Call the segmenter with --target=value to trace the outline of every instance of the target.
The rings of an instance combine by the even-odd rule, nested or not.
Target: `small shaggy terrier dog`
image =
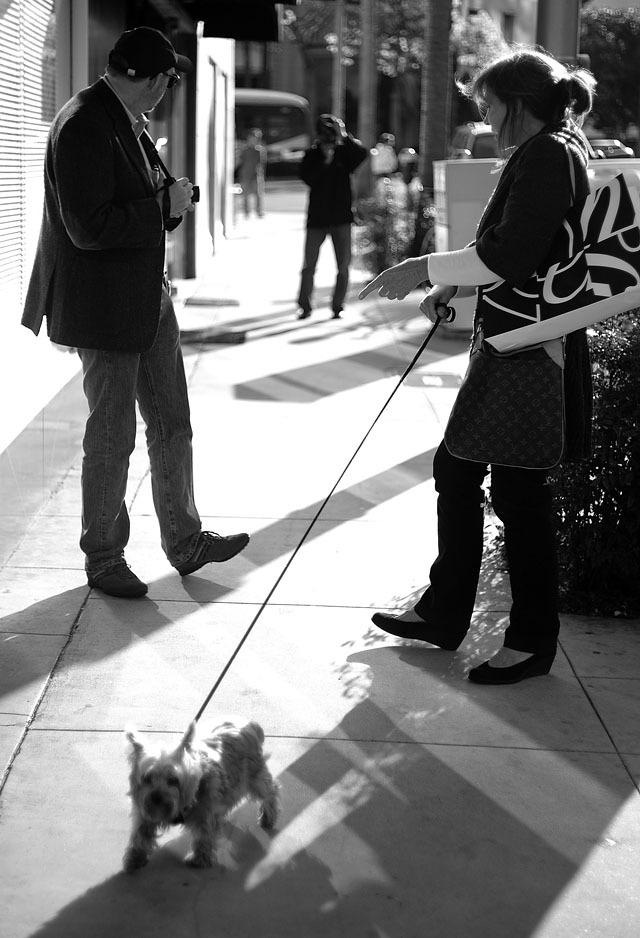
[[[263,751],[264,731],[255,721],[239,727],[228,721],[215,728],[209,738],[197,738],[196,724],[192,721],[175,751],[151,751],[134,730],[125,731],[130,747],[129,755],[133,826],[130,840],[123,858],[125,872],[131,872],[147,864],[150,852],[156,847],[158,833],[173,825],[183,824],[192,834],[193,848],[186,861],[191,867],[204,868],[212,866],[215,860],[217,839],[225,816],[245,798],[252,798],[260,803],[259,822],[264,829],[273,829],[280,811],[279,787],[267,767]]]

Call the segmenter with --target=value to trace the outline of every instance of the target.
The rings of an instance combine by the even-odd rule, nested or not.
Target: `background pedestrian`
[[[264,196],[265,174],[267,155],[266,149],[262,144],[262,131],[257,127],[249,131],[245,144],[240,152],[238,168],[238,181],[242,187],[243,193],[243,201],[245,217],[250,217],[250,197],[255,203],[255,210],[258,217],[262,218],[264,213]]]
[[[367,149],[346,131],[343,120],[331,114],[321,114],[317,121],[317,137],[311,148],[306,151],[301,165],[300,176],[309,187],[309,195],[304,256],[298,299],[300,309],[299,320],[311,316],[314,279],[320,248],[327,235],[332,239],[337,265],[337,275],[331,302],[333,318],[340,318],[348,287],[351,258],[351,227],[353,222],[351,174],[367,157]]]

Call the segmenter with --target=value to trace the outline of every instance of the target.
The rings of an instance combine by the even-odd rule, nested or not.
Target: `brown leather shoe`
[[[136,576],[123,559],[106,570],[93,576],[88,576],[88,585],[93,588],[99,589],[106,594],[121,598],[138,598],[144,596],[148,590],[147,585]]]
[[[223,536],[214,532],[202,531],[200,535],[195,552],[188,561],[176,566],[176,569],[181,576],[186,576],[196,571],[206,564],[213,562],[224,562],[234,557],[246,547],[250,540],[249,535],[245,533]]]

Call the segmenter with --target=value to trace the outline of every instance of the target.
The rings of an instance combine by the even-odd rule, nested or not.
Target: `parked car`
[[[597,158],[617,159],[622,158],[632,158],[636,156],[634,152],[630,147],[623,145],[618,139],[590,138],[589,142],[594,151]]]
[[[454,160],[473,159],[495,159],[500,157],[496,135],[485,122],[469,122],[456,128],[452,138],[449,154],[449,158]]]

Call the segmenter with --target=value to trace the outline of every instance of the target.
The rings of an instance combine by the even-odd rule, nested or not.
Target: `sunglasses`
[[[171,88],[175,86],[180,80],[180,74],[174,74],[163,72],[160,74],[162,74],[168,78],[167,89]]]

